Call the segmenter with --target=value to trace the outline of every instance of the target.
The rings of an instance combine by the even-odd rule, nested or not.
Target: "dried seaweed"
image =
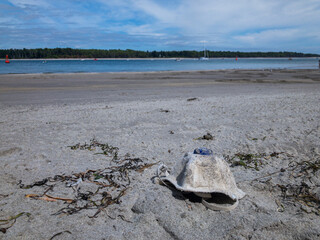
[[[283,152],[274,152],[270,154],[262,153],[255,154],[247,153],[237,153],[233,156],[232,157],[228,155],[224,156],[227,161],[231,163],[231,167],[240,166],[247,168],[256,169],[254,170],[259,171],[261,166],[267,163],[265,161],[273,157],[278,157],[279,155],[285,153]]]
[[[307,161],[299,161],[295,160],[290,162],[287,167],[283,167],[275,171],[248,181],[252,182],[257,180],[263,183],[268,183],[272,180],[271,176],[281,173],[285,174],[290,179],[294,179],[294,183],[280,184],[275,184],[271,183],[273,187],[280,189],[281,193],[282,201],[278,199],[275,200],[278,207],[276,211],[283,212],[285,209],[284,204],[292,204],[296,206],[297,202],[303,211],[309,213],[313,212],[320,215],[320,202],[319,195],[316,194],[318,187],[317,185],[313,183],[313,179],[320,170],[320,158],[315,157]],[[231,166],[242,166],[246,168],[252,168],[258,170],[262,165],[267,164],[267,159],[280,157],[278,155],[284,154],[289,157],[293,157],[292,156],[283,152],[274,152],[270,154],[261,153],[263,154],[248,154],[238,153],[231,157],[227,155],[225,159],[231,163]],[[267,181],[260,181],[260,179],[270,177]]]
[[[8,194],[0,194],[0,200],[1,200],[9,196]]]
[[[307,174],[308,174],[311,169],[312,171],[312,173],[316,173],[319,169],[320,171],[320,159],[317,159],[313,161],[302,161],[301,163],[297,163],[297,165],[301,166],[300,172]]]
[[[194,98],[190,98],[186,100],[188,101],[194,101],[199,99],[195,97]]]
[[[19,184],[20,188],[24,189],[28,189],[33,187],[36,186],[40,186],[45,185],[48,181],[48,179],[43,179],[43,180],[35,182],[35,183],[29,185],[25,185],[20,182],[22,181],[19,181]]]
[[[146,169],[155,165],[159,163],[160,162],[156,162],[156,163],[149,164],[145,164],[145,165],[140,167],[140,168],[136,170],[137,172],[141,173]]]
[[[6,219],[0,219],[0,226],[4,226],[6,227],[1,227],[0,230],[2,233],[6,233],[8,229],[12,227],[15,224],[16,220],[17,219],[22,216],[25,215],[29,217],[31,214],[26,212],[22,212],[14,216],[12,216]]]
[[[312,192],[312,187],[307,184],[308,183],[302,182],[299,184],[291,184],[283,185],[277,184],[277,185],[281,190],[281,195],[284,201],[288,202],[293,201],[298,202],[303,205],[309,207],[313,209],[315,213],[320,214],[320,200],[314,192]]]
[[[51,240],[60,235],[64,233],[73,234],[69,231],[68,230],[64,231],[57,233],[50,238],[49,240]]]
[[[282,202],[276,199],[276,202],[278,206],[278,211],[284,211],[284,204],[291,204],[295,205],[299,203],[302,210],[308,213],[314,212],[320,216],[320,198],[316,193],[318,186],[312,182],[312,179],[315,175],[320,169],[320,158],[307,161],[293,161],[289,163],[288,167],[284,168],[269,174],[252,180],[253,181],[282,172],[286,172],[289,176],[289,178],[294,179],[294,183],[280,184],[273,185],[279,188],[281,192]],[[277,156],[282,153],[274,153],[269,156]]]
[[[115,147],[106,143],[104,144],[99,142],[98,142],[95,138],[91,139],[89,144],[86,143],[81,145],[80,143],[71,146],[67,146],[69,147],[73,150],[78,150],[76,149],[93,151],[96,150],[98,148],[103,151],[100,153],[94,153],[97,154],[102,154],[106,156],[111,156],[114,158],[112,159],[117,159],[118,155],[118,152],[119,148],[117,147]]]
[[[113,204],[119,204],[122,198],[130,187],[131,181],[130,177],[132,172],[133,171],[141,173],[146,169],[156,164],[157,163],[146,163],[144,158],[135,158],[126,157],[114,159],[112,162],[117,164],[103,169],[92,170],[88,170],[84,172],[74,173],[68,176],[62,175],[56,175],[53,177],[49,177],[29,185],[25,185],[20,182],[20,188],[29,189],[36,186],[41,187],[48,187],[43,194],[27,194],[26,197],[34,199],[49,201],[63,201],[68,205],[53,214],[55,215],[64,214],[71,215],[87,209],[96,209],[95,214],[88,217],[93,218],[98,216],[101,211]],[[64,187],[71,187],[75,190],[74,198],[68,198],[54,197],[47,194],[48,191],[52,191],[55,185],[48,185],[51,183],[57,184],[65,183]],[[86,192],[82,191],[80,186],[82,182],[86,182],[92,185],[92,191],[88,191]],[[36,184],[40,182],[44,184]]]

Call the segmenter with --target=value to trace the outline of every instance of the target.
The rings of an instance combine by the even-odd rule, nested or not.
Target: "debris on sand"
[[[52,202],[62,201],[68,204],[53,215],[64,214],[70,215],[86,209],[94,209],[96,210],[95,214],[89,217],[93,218],[98,216],[100,212],[110,205],[120,203],[122,198],[131,187],[131,176],[134,171],[140,173],[158,163],[147,163],[145,158],[131,158],[127,156],[114,158],[112,160],[113,165],[104,169],[88,170],[84,172],[74,173],[70,175],[56,175],[53,177],[49,177],[29,185],[25,185],[19,182],[20,188],[25,189],[29,189],[35,187],[41,187],[46,188],[42,194],[26,194],[27,198]],[[114,150],[118,151],[118,148],[99,143],[93,139],[90,143],[82,145],[78,144],[71,146],[71,149],[86,149],[90,150],[94,147],[99,147],[105,152],[108,148],[114,155]],[[74,197],[55,197],[47,193],[49,192],[53,192],[55,187],[72,188]],[[90,190],[82,190],[80,185],[87,184]]]
[[[164,164],[160,165],[157,172],[157,176],[161,184],[168,186],[168,184],[174,186],[177,191],[192,193],[201,198],[201,202],[208,208],[212,210],[221,210],[230,211],[237,207],[239,200],[245,196],[245,193],[237,187],[234,177],[226,161],[214,155],[212,149],[202,148],[197,148],[192,152],[187,152],[180,161],[177,161],[173,169],[169,174],[169,172]]]
[[[261,170],[258,168],[266,163],[266,159],[267,160],[273,157],[278,157],[279,155],[285,153],[283,152],[274,152],[270,154],[262,153],[255,154],[249,153],[237,153],[232,156],[232,157],[228,155],[224,156],[227,161],[231,163],[231,167],[240,166],[242,166],[246,168],[250,168],[254,169],[257,171]]]
[[[291,204],[300,203],[301,209],[308,213],[313,212],[320,216],[320,198],[317,193],[318,186],[311,180],[320,169],[320,159],[313,159],[309,161],[295,162],[290,163],[287,171],[291,178],[295,179],[294,183],[282,184],[277,184],[281,191],[282,199],[284,203]]]
[[[107,143],[103,144],[99,142],[94,138],[92,139],[91,139],[89,144],[86,143],[82,145],[80,145],[80,143],[70,146],[67,147],[69,147],[73,150],[77,150],[78,149],[83,150],[87,150],[92,151],[97,149],[95,148],[100,148],[101,151],[102,149],[102,153],[94,153],[97,154],[102,154],[106,156],[110,156],[116,159],[118,155],[118,152],[119,148],[108,144]]]
[[[275,199],[277,206],[277,212],[284,212],[288,206],[298,206],[303,211],[307,213],[314,213],[320,216],[320,197],[318,193],[318,186],[316,182],[319,176],[320,164],[320,158],[315,158],[307,161],[303,161],[295,160],[290,162],[287,167],[283,167],[278,170],[248,181],[252,182],[257,181],[263,184],[269,184],[274,189],[280,190],[280,195],[281,199]],[[274,157],[278,158],[282,154],[291,157],[293,157],[283,152],[274,152],[270,154],[263,153],[257,154],[236,153],[233,157],[225,156],[226,160],[231,163],[231,167],[241,166],[259,171],[259,167],[263,167],[269,159]],[[273,176],[281,173],[278,178],[281,178],[280,184],[271,180]],[[266,181],[262,179],[269,177]]]
[[[64,231],[57,233],[50,238],[49,240],[51,240],[60,235],[64,233],[73,234],[69,231],[68,230]]]
[[[283,201],[287,203],[288,204],[295,202],[296,202],[300,203],[301,207],[301,209],[309,213],[313,212],[320,216],[320,200],[318,196],[312,191],[312,187],[308,184],[304,182],[300,182],[299,184],[287,184],[286,186],[278,184],[277,186],[281,189],[281,194]],[[311,208],[310,212],[305,209],[307,209]]]
[[[214,136],[210,133],[208,131],[208,133],[204,135],[201,137],[196,138],[193,140],[213,140],[214,138]]]
[[[46,194],[41,195],[33,194],[28,194],[24,196],[28,198],[38,199],[42,200],[49,201],[53,202],[59,200],[64,201],[68,203],[72,203],[73,199],[62,198],[58,197],[53,197]]]
[[[160,109],[160,113],[161,112],[167,113],[171,111],[170,110],[164,109]]]
[[[22,212],[14,216],[12,216],[6,219],[0,219],[0,232],[4,233],[8,232],[6,231],[13,226],[18,218],[24,215],[25,215],[30,218],[31,214],[26,212]],[[2,227],[3,226],[5,227]]]

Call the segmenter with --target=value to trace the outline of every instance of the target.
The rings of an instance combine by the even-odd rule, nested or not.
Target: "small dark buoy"
[[[5,63],[10,63],[8,56],[7,54],[6,57]]]

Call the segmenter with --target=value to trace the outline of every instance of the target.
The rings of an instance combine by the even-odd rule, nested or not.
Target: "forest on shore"
[[[128,49],[125,50],[117,49],[104,50],[100,49],[84,49],[62,48],[44,48],[28,49],[22,48],[24,49],[0,49],[0,58],[5,58],[7,54],[10,59],[36,59],[40,58],[44,59],[49,58],[198,58],[204,56],[204,51],[194,51],[190,50],[180,51],[140,51]],[[291,52],[250,52],[228,51],[212,51],[206,50],[206,56],[212,58],[256,57],[289,57],[287,58],[296,57],[319,57],[320,55],[318,54]]]

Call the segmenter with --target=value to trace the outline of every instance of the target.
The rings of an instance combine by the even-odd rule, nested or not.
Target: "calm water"
[[[318,69],[318,59],[313,59],[301,58],[289,60],[287,59],[240,59],[236,62],[235,59],[211,59],[207,61],[191,60],[191,59],[179,61],[171,60],[100,60],[96,61],[90,60],[48,60],[44,64],[42,60],[13,60],[7,65],[4,60],[0,62],[0,74],[15,73],[65,73],[88,72],[136,72],[161,71],[201,70],[228,69]]]

